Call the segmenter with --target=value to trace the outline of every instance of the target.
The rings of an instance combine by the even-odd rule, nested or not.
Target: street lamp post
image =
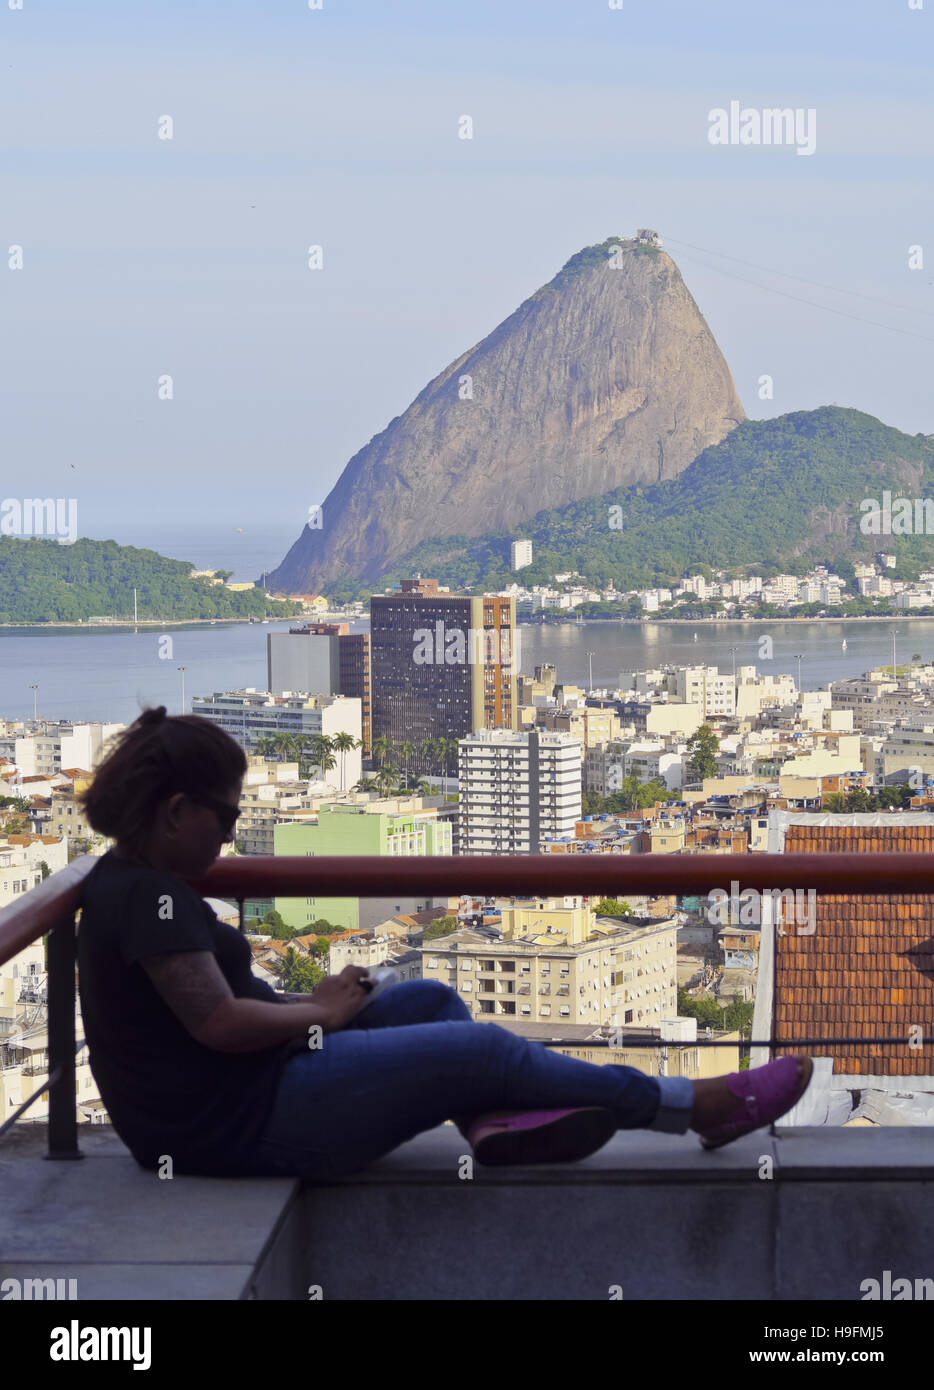
[[[30,684],[29,688],[34,692],[34,722],[37,722],[37,698],[39,686],[38,684]]]
[[[588,658],[589,666],[589,690],[592,695],[593,689],[592,664],[592,659],[595,654],[593,651],[588,651],[586,654]]]
[[[181,713],[185,714],[186,710],[185,697],[185,672],[187,667],[183,665],[176,668],[181,674]]]
[[[798,690],[799,696],[802,692],[801,673],[801,668],[802,654],[795,654],[795,659],[798,664]]]
[[[896,642],[897,629],[893,628],[891,630],[893,649],[893,680],[897,680]]]

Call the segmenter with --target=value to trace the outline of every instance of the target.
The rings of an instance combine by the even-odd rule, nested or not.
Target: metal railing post
[[[83,1158],[77,1140],[75,995],[76,945],[75,915],[71,913],[59,921],[48,933],[48,1045],[50,1074],[59,1073],[49,1087],[48,1159],[71,1160]]]

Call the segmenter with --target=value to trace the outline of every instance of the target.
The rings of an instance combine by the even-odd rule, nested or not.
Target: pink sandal
[[[724,1123],[704,1131],[699,1131],[704,1149],[715,1149],[774,1121],[789,1111],[806,1092],[814,1072],[811,1057],[785,1056],[756,1069],[732,1073],[726,1078],[729,1091],[742,1103]],[[798,1061],[804,1062],[804,1078],[798,1078]]]
[[[586,1107],[572,1109],[508,1112],[493,1112],[479,1116],[469,1127],[467,1136],[478,1162],[489,1165],[527,1164],[574,1161],[588,1156],[603,1146],[617,1132],[618,1126],[614,1113],[605,1107]]]

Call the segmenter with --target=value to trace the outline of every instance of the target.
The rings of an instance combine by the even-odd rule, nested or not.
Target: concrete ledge
[[[447,1124],[414,1139],[359,1173],[314,1185],[289,1179],[159,1178],[141,1171],[110,1128],[82,1131],[83,1162],[44,1161],[45,1126],[20,1126],[12,1143],[0,1145],[0,1278],[78,1278],[78,1298],[126,1299],[533,1300],[693,1300],[861,1299],[860,1283],[867,1278],[929,1276],[934,1236],[934,1130],[915,1128],[783,1128],[773,1137],[767,1129],[708,1154],[695,1137],[625,1130],[583,1163],[499,1168],[477,1166],[460,1132]]]
[[[110,1127],[79,1127],[79,1145],[85,1157],[78,1161],[46,1161],[47,1130],[45,1125],[18,1125],[0,1146],[0,1279],[76,1278],[78,1299],[193,1300],[293,1297],[301,1271],[289,1266],[289,1248],[280,1238],[298,1195],[300,1184],[292,1179],[178,1177],[165,1181],[141,1169]]]
[[[708,1154],[694,1137],[624,1131],[591,1158],[573,1165],[470,1169],[463,1161],[468,1146],[453,1127],[443,1126],[396,1149],[366,1170],[330,1184],[304,1185],[302,1196],[310,1279],[330,1299],[584,1300],[609,1298],[679,1300],[861,1299],[860,1282],[887,1269],[912,1275],[927,1273],[934,1226],[930,1204],[934,1131],[914,1129],[782,1129],[773,1138],[767,1129]]]

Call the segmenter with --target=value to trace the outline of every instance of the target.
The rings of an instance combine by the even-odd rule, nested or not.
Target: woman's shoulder
[[[98,901],[122,899],[141,893],[155,893],[158,897],[167,894],[174,898],[198,900],[189,884],[164,870],[142,862],[122,858],[111,850],[105,853],[85,881],[83,896],[86,906]]]

